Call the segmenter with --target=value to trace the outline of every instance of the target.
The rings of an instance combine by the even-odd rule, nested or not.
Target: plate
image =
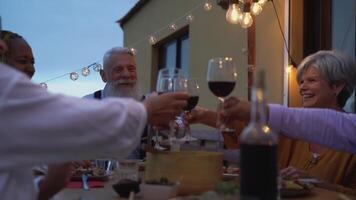
[[[225,181],[236,180],[237,178],[238,176],[239,178],[239,174],[233,173],[223,173],[222,176],[223,181]]]
[[[314,186],[309,183],[301,182],[297,180],[282,180],[282,187],[280,190],[280,195],[285,198],[297,197],[301,197],[310,195],[313,187]]]

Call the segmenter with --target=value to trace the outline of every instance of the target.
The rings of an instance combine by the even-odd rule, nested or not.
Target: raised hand
[[[225,101],[223,109],[220,115],[223,119],[226,118],[230,123],[237,120],[248,121],[250,120],[251,104],[249,101],[244,100],[240,99],[237,97],[230,97]]]
[[[217,113],[214,111],[209,110],[199,106],[196,106],[190,113],[184,116],[185,118],[185,122],[186,120],[189,124],[200,123],[213,127],[217,127]]]
[[[166,127],[168,126],[170,121],[175,119],[175,116],[179,115],[181,112],[183,108],[187,104],[187,100],[189,97],[187,93],[181,92],[174,92],[172,93],[165,93],[161,95],[157,96],[151,96],[144,101],[143,103],[145,106],[147,110],[147,119],[148,123],[152,125]]]

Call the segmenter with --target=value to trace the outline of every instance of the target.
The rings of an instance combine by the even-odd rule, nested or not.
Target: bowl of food
[[[140,187],[140,193],[143,199],[148,200],[166,200],[173,197],[177,196],[178,193],[179,183],[175,183],[169,182],[167,178],[161,178],[158,180],[149,180],[144,182],[140,184],[139,189]]]
[[[116,193],[121,197],[128,198],[131,192],[138,193],[139,191],[139,184],[141,184],[137,181],[132,180],[128,179],[123,179],[117,182],[117,183],[112,185],[113,188]]]

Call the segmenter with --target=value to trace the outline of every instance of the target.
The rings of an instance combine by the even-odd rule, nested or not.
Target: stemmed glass
[[[175,91],[182,91],[187,92],[188,96],[189,94],[188,104],[183,109],[184,113],[183,111],[181,118],[184,126],[184,137],[180,140],[185,142],[194,141],[198,139],[192,137],[191,134],[190,126],[185,120],[187,115],[190,115],[192,108],[193,110],[198,103],[199,99],[199,86],[197,80],[191,79],[181,79],[180,81],[175,84]]]
[[[158,94],[161,94],[169,92],[174,92],[175,90],[174,85],[176,81],[184,78],[183,71],[179,69],[175,68],[165,68],[160,70],[158,76],[157,81],[156,90]],[[170,128],[168,136],[169,138],[170,145],[172,145],[172,143],[174,132],[174,121],[170,121]],[[157,129],[155,132],[156,141],[155,139],[155,144],[154,148],[159,150],[163,150],[164,148],[159,145],[158,140],[158,136],[159,132]]]
[[[227,58],[214,58],[209,60],[207,75],[207,79],[209,88],[214,95],[218,97],[219,102],[218,106],[217,111],[219,113],[223,107],[224,102],[226,97],[232,92],[235,86],[237,74],[236,69],[235,63],[232,58],[225,57]],[[218,114],[218,129],[222,132],[234,132],[235,130],[228,127],[220,118]]]

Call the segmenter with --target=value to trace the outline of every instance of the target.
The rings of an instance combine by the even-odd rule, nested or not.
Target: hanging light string
[[[133,54],[136,55],[137,51],[134,47],[146,40],[148,40],[151,45],[154,45],[157,41],[157,40],[156,36],[161,32],[167,29],[167,28],[175,32],[178,28],[177,23],[185,17],[189,24],[193,21],[194,17],[192,14],[194,11],[202,7],[205,9],[203,10],[210,11],[212,8],[212,4],[210,0],[206,0],[192,8],[183,15],[177,18],[167,25],[166,25],[162,27],[161,28],[140,40],[130,45],[127,45],[130,49]],[[79,77],[79,73],[77,72],[81,72],[82,76],[88,76],[90,73],[90,68],[93,68],[94,71],[99,72],[101,68],[102,70],[102,65],[98,64],[99,60],[85,67],[79,68],[72,71],[49,79],[40,83],[42,87],[46,88],[48,87],[47,83],[54,80],[68,76],[72,81],[76,81]]]
[[[273,0],[238,0],[234,1],[232,0],[229,8],[236,10],[227,10],[226,20],[230,23],[236,23],[240,24],[243,28],[247,28],[252,25],[250,14],[258,15],[262,11],[262,7],[269,1],[271,1],[273,6],[274,12],[277,19],[279,28],[284,41],[284,45],[287,51],[291,64],[295,66],[295,62],[290,53],[290,49],[285,37],[277,11]],[[175,19],[168,24],[160,28],[154,32],[143,38],[127,46],[135,56],[137,53],[137,49],[133,48],[146,40],[152,45],[155,45],[158,40],[157,37],[159,33],[167,29],[175,32],[178,28],[177,23],[184,18],[188,24],[192,22],[194,18],[193,12],[201,8],[202,8],[206,11],[210,11],[213,7],[211,1],[212,0],[205,0],[198,4],[188,11],[183,15]],[[90,73],[90,68],[94,68],[94,71],[99,72],[102,67],[98,62],[93,63],[88,66],[74,70],[74,71],[49,79],[41,83],[42,86],[48,88],[46,83],[69,75],[70,79],[74,81],[79,78],[78,72],[81,71],[83,76],[88,76]],[[257,7],[257,12],[255,9],[255,13],[249,11],[254,10],[253,6]],[[239,9],[242,4],[243,10]],[[231,5],[236,4],[236,7]],[[234,15],[238,14],[238,16]]]
[[[185,17],[189,24],[194,18],[194,16],[192,14],[194,11],[202,7],[207,11],[211,10],[212,9],[212,5],[210,1],[203,1],[188,11],[183,15],[177,18],[167,25],[164,26],[160,28],[156,31],[143,38],[132,44],[128,45],[127,46],[132,49],[131,50],[140,43],[148,40],[151,45],[153,45],[157,42],[157,38],[155,36],[159,35],[159,33],[167,29],[167,26],[169,29],[172,25],[176,25],[177,23],[178,22]],[[175,30],[177,29],[176,27]]]
[[[130,45],[127,45],[128,49],[129,47],[131,51],[135,56],[137,54],[137,50],[135,47],[139,44],[146,40],[152,45],[155,45],[158,40],[158,37],[161,32],[168,29],[174,32],[178,29],[177,25],[180,20],[185,19],[188,24],[192,22],[194,19],[193,11],[194,12],[197,10],[202,8],[206,11],[210,11],[213,7],[211,0],[205,0],[195,6],[179,17],[154,32]],[[239,22],[243,28],[247,28],[252,25],[252,19],[250,9],[256,4],[259,8],[263,6],[268,0],[252,0],[248,1],[244,0],[236,0],[231,2],[238,5],[233,8],[238,10],[233,10],[232,14],[235,15],[238,11],[238,18]],[[76,81],[79,77],[79,71],[81,71],[82,76],[88,76],[90,73],[90,68],[92,68],[96,71],[99,72],[102,67],[97,61],[85,67],[77,69],[73,71],[47,80],[40,83],[40,85],[47,89],[47,83],[54,80],[68,76],[72,81]],[[230,22],[228,18],[231,15],[227,15],[226,17],[228,22]],[[244,8],[241,13],[240,4]],[[230,9],[231,5],[229,5],[228,14]],[[282,32],[283,38],[284,36]],[[257,15],[256,13],[253,14]],[[289,49],[288,52],[289,55]]]
[[[290,60],[290,64],[293,64],[291,65],[296,66],[296,64],[293,58],[290,53],[290,48],[287,42],[283,31],[282,28],[280,20],[275,6],[274,1],[271,1],[272,3],[275,15],[278,22],[279,29],[281,33],[284,43],[284,45],[287,51],[288,56]]]
[[[76,81],[79,77],[78,71],[79,72],[81,72],[82,76],[86,77],[87,76],[90,74],[90,68],[92,68],[95,72],[99,72],[102,68],[102,65],[98,63],[99,61],[98,59],[98,61],[91,64],[85,67],[80,68],[76,69],[71,72],[63,74],[47,80],[40,83],[41,86],[47,89],[48,87],[47,83],[54,80],[67,76],[69,76],[69,77],[72,81]]]

